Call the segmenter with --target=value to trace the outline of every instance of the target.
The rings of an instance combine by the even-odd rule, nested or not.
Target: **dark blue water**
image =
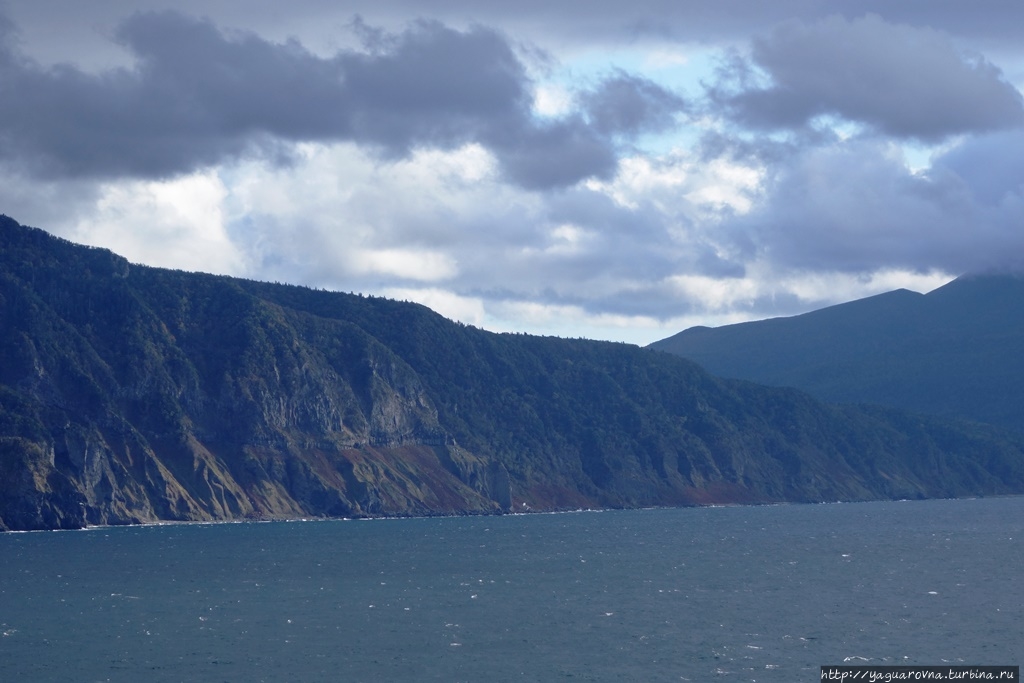
[[[980,500],[635,511],[504,517],[164,526],[0,535],[0,681],[816,681],[822,664],[1021,664],[1024,659],[1024,497]]]

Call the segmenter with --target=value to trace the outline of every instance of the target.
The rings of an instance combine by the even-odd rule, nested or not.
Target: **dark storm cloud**
[[[384,19],[425,13],[450,21],[472,20],[516,28],[530,33],[590,43],[608,40],[633,41],[647,37],[692,42],[715,42],[745,37],[797,16],[813,21],[831,16],[842,16],[852,20],[871,12],[890,22],[927,26],[952,34],[968,36],[975,40],[1019,43],[1024,17],[1024,4],[1002,0],[977,0],[969,4],[959,0],[861,0],[853,3],[848,0],[720,0],[635,0],[625,3],[620,0],[524,0],[483,3],[478,0],[391,0],[387,3],[352,0],[344,5],[347,12],[357,12]],[[321,16],[339,6],[332,0],[303,0],[295,3],[302,11]],[[230,6],[230,2],[218,3],[212,0],[186,0],[195,4],[196,11],[211,11],[211,7]],[[244,5],[246,14],[253,14],[250,5],[276,8],[278,0],[250,0]]]
[[[678,124],[676,116],[688,111],[684,99],[649,80],[619,71],[593,88],[578,94],[579,102],[586,116],[572,115],[557,121],[496,130],[487,137],[510,177],[520,185],[529,188],[573,185],[580,177],[578,169],[587,168],[590,176],[606,179],[613,175],[617,167],[616,149],[612,143],[619,139],[629,140],[642,133],[664,131]]]
[[[336,67],[313,56],[295,45],[275,46],[248,34],[229,41],[211,25],[170,13],[137,15],[121,26],[117,38],[138,58],[137,68],[112,70],[99,75],[86,74],[68,65],[44,68],[7,50],[0,65],[0,83],[5,95],[0,102],[0,148],[6,161],[16,157],[38,174],[54,177],[117,176],[161,177],[211,164],[266,143],[269,135],[292,139],[341,133],[335,112],[344,104]]]
[[[958,0],[861,0],[853,3],[848,0],[721,0],[632,0],[626,4],[618,0],[518,0],[514,2],[480,2],[476,0],[389,0],[383,3],[378,0],[291,0],[284,9],[280,0],[176,0],[173,5],[178,11],[212,17],[218,24],[243,27],[268,36],[327,34],[359,13],[376,24],[396,29],[411,17],[428,15],[449,24],[463,26],[470,22],[501,26],[517,34],[527,34],[543,43],[629,41],[651,37],[690,42],[712,43],[740,39],[797,16],[813,21],[835,15],[853,19],[873,12],[889,22],[928,27],[988,45],[1000,43],[1013,47],[1019,46],[1024,18],[1024,4],[1005,0],[978,0],[968,3]],[[68,26],[110,26],[120,17],[140,9],[170,5],[166,0],[107,0],[89,3],[78,0],[5,0],[13,16],[27,26],[47,26],[47,34],[69,43],[75,40]]]
[[[951,135],[1012,127],[1024,124],[1024,107],[1020,93],[1004,79],[999,69],[981,57],[962,54],[948,37],[932,30],[889,24],[875,15],[851,21],[836,17],[812,24],[793,21],[782,24],[766,36],[754,39],[749,61],[737,58],[724,66],[724,78],[710,90],[712,100],[737,122],[754,128],[800,128],[819,115],[829,115],[865,124],[884,134],[928,141],[940,140]]]
[[[339,86],[342,76],[337,64],[313,56],[296,43],[272,44],[252,34],[223,35],[214,25],[170,12],[133,15],[117,31],[117,39],[138,59],[138,68],[133,72],[122,72],[122,77],[134,79],[120,84],[122,90],[111,94],[136,97],[131,110],[143,122],[156,124],[157,130],[179,131],[184,139],[195,133],[200,136],[243,135],[260,129],[289,139],[347,133],[345,118],[339,115],[346,103],[346,92]]]
[[[493,137],[495,128],[524,127],[531,101],[525,70],[504,38],[495,32],[479,27],[463,34],[433,22],[421,22],[400,35],[376,37],[371,43],[372,53],[343,53],[336,58],[344,88],[350,99],[346,111],[357,139],[375,142],[394,153],[403,154],[416,144],[452,145]]]
[[[290,142],[351,140],[375,148],[386,156],[401,157],[420,146],[448,149],[470,142],[480,143],[494,153],[507,178],[531,190],[568,186],[588,177],[609,178],[617,166],[615,135],[667,124],[667,111],[679,103],[653,84],[621,74],[597,89],[590,99],[593,122],[576,113],[548,122],[533,119],[531,84],[524,67],[503,35],[480,26],[461,32],[434,22],[419,22],[397,35],[364,29],[367,51],[342,51],[327,59],[313,54],[296,42],[272,43],[250,33],[226,34],[210,23],[171,12],[136,14],[121,25],[115,36],[136,60],[134,66],[91,75],[68,65],[42,67],[15,52],[11,31],[0,31],[0,89],[0,154],[6,162],[19,161],[41,177],[166,177],[254,152],[286,159]]]
[[[778,267],[806,271],[865,273],[887,268],[921,272],[937,269],[956,274],[993,268],[1020,267],[1024,262],[1024,192],[1019,163],[1014,166],[1012,150],[1024,148],[1024,133],[1002,134],[995,140],[970,141],[936,162],[927,173],[912,173],[895,147],[881,141],[863,140],[811,148],[793,149],[790,156],[776,164],[761,202],[749,214],[732,219],[722,226],[722,233],[730,234],[737,251],[744,250],[748,258],[763,258]],[[1004,188],[997,203],[988,191],[999,184]],[[997,181],[987,175],[997,173]]]
[[[583,93],[581,101],[594,127],[602,133],[609,135],[617,134],[630,136],[642,133],[663,131],[676,125],[676,115],[688,111],[687,103],[679,96],[663,88],[650,80],[619,71],[613,76],[602,82],[596,89]]]
[[[617,167],[617,159],[611,142],[574,115],[566,120],[534,126],[511,127],[495,131],[490,140],[492,148],[509,178],[521,186],[530,189],[570,186],[587,177],[607,178],[613,175]]]
[[[933,163],[935,170],[950,172],[963,181],[969,188],[976,202],[982,205],[994,207],[1005,203],[1020,202],[1024,197],[1024,131],[1015,130],[980,136],[966,141],[937,158]]]

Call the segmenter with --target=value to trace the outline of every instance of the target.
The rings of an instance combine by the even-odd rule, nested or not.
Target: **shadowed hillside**
[[[715,374],[772,385],[797,387],[828,401],[873,403],[945,416],[982,421],[1017,430],[1024,429],[1024,277],[1013,275],[979,275],[962,277],[925,295],[901,290],[792,317],[711,328],[692,328],[650,346],[693,360]]]
[[[2,217],[0,226],[0,526],[13,529],[75,527],[86,524],[279,517],[456,514],[577,508],[979,495],[1024,492],[1022,442],[993,430],[882,410],[824,405],[799,392],[718,379],[686,360],[631,345],[490,333],[453,323],[419,305],[133,265],[106,250],[78,246]]]

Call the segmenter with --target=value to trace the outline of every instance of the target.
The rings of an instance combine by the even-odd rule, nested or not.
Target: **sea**
[[[0,681],[94,682],[519,681],[760,681],[793,683],[817,681],[825,665],[1024,665],[1024,497],[978,499],[611,511],[472,517],[158,525],[0,534]]]

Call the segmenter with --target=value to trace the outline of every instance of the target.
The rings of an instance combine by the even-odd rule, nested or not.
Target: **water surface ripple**
[[[1024,584],[1021,580],[1024,497],[969,500],[650,510],[496,517],[153,526],[0,535],[0,681],[777,681],[816,681],[822,664],[1021,664],[1024,659]]]

